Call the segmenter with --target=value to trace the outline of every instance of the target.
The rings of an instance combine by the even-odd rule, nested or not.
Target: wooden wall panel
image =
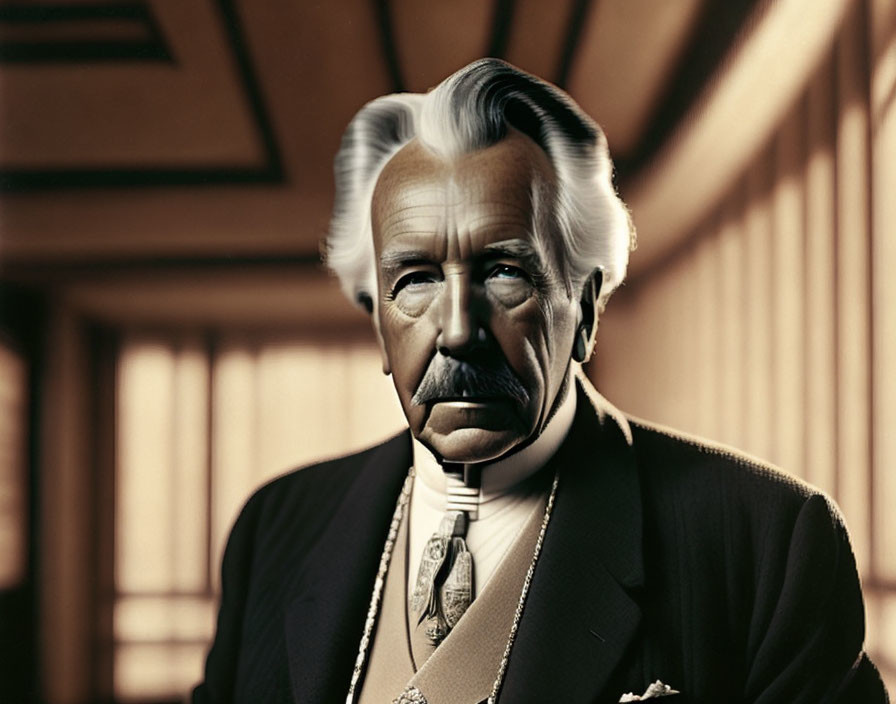
[[[868,644],[891,687],[896,683],[896,486],[896,251],[893,226],[896,221],[896,47],[896,6],[880,0],[853,3],[825,54],[769,139],[722,197],[705,204],[703,217],[682,246],[647,268],[632,267],[633,276],[610,303],[601,323],[604,338],[593,371],[598,385],[614,403],[652,420],[738,446],[816,484],[837,499],[848,525],[869,605]]]

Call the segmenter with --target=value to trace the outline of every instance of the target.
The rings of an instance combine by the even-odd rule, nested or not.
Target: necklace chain
[[[346,704],[353,704],[356,690],[367,658],[370,643],[381,601],[386,575],[401,521],[408,503],[414,479],[414,470],[412,466],[405,480],[392,517],[387,537],[381,557],[363,631],[347,697]]]
[[[381,602],[386,576],[391,559],[400,524],[408,504],[415,474],[412,466],[401,490],[392,518],[379,565],[347,697],[346,704],[354,704],[359,682],[365,666]],[[516,637],[537,562],[539,558],[552,512],[559,480],[559,469],[555,474],[544,513],[539,533],[517,605],[508,638],[490,695],[487,700],[488,704],[495,704],[505,676],[512,648]],[[426,704],[426,699],[418,690],[412,688],[404,694],[412,693],[418,698],[403,700],[420,702]],[[397,701],[402,700],[402,694]]]

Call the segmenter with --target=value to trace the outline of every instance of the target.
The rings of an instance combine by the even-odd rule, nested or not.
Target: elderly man
[[[428,94],[385,96],[364,107],[349,126],[336,162],[337,200],[327,255],[346,292],[368,311],[411,431],[377,447],[286,475],[252,496],[232,531],[223,566],[223,595],[217,633],[195,701],[475,704],[481,702],[616,702],[668,697],[671,702],[883,702],[887,698],[877,673],[862,651],[864,607],[845,527],[829,501],[810,487],[734,452],[628,419],[596,394],[578,369],[592,351],[599,313],[624,276],[633,235],[627,211],[612,189],[610,159],[601,130],[561,91],[500,61],[483,59],[457,72]]]

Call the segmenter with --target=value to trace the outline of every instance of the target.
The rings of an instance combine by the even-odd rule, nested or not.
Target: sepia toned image
[[[332,0],[0,0],[0,704],[311,702],[468,704],[548,702],[887,702],[896,685],[896,281],[896,4],[893,0]]]

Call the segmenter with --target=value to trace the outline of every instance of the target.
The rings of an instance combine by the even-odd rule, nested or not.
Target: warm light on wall
[[[25,469],[26,407],[26,366],[21,356],[0,339],[0,589],[9,589],[17,586],[24,580],[26,567],[26,473]]]

